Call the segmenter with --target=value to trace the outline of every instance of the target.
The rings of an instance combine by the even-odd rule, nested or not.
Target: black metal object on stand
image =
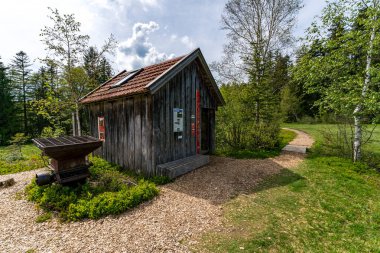
[[[33,139],[34,144],[40,149],[42,150],[43,154],[51,158],[49,166],[52,170],[52,172],[36,174],[36,180],[38,185],[44,185],[56,181],[61,184],[76,182],[86,179],[90,174],[88,169],[90,165],[86,159],[86,156],[93,151],[102,146],[102,141],[96,138],[89,136],[61,136],[63,137],[51,138],[39,138]]]

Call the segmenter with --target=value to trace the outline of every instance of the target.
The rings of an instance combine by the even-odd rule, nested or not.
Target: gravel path
[[[288,144],[290,145],[305,146],[308,148],[309,148],[313,145],[314,141],[309,135],[302,131],[296,130],[295,129],[283,128],[284,129],[292,131],[296,133],[297,135],[297,137]]]
[[[33,248],[38,252],[189,252],[188,245],[197,244],[196,239],[203,233],[212,229],[218,229],[222,221],[223,204],[232,197],[248,192],[264,178],[270,175],[277,173],[284,168],[292,167],[303,161],[304,155],[284,151],[280,156],[274,158],[262,160],[249,159],[241,160],[219,157],[211,157],[210,164],[179,178],[173,183],[160,187],[161,191],[159,196],[135,209],[118,216],[110,216],[96,221],[90,220],[79,222],[61,223],[56,219],[43,223],[36,223],[35,219],[39,214],[33,204],[25,200],[16,198],[18,192],[22,191],[37,171],[31,171],[10,175],[0,176],[0,181],[12,177],[17,181],[14,186],[4,189],[0,189],[0,252],[24,252]],[[298,137],[293,141],[307,145],[313,144],[311,138],[304,133],[297,131]]]
[[[284,128],[284,129],[292,131],[296,133],[297,133],[298,138],[295,139],[289,143],[281,150],[286,151],[287,151],[299,153],[306,154],[307,150],[308,147],[309,149],[312,145],[314,141],[312,138],[305,133],[304,132],[292,129]]]

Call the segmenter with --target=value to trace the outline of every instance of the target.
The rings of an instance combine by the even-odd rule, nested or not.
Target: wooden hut
[[[208,154],[215,150],[215,112],[218,106],[224,105],[224,101],[200,49],[196,49],[190,54],[132,71],[123,71],[118,74],[82,98],[80,102],[86,105],[88,109],[91,135],[104,141],[103,147],[94,153],[111,162],[146,175],[166,175],[173,178],[208,163],[209,159]]]

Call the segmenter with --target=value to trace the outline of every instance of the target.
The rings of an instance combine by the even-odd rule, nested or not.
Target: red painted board
[[[196,153],[199,154],[200,152],[200,124],[201,116],[200,99],[200,91],[198,90],[196,90]]]

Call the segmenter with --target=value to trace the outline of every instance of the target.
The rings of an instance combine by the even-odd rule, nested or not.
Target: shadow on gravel
[[[264,190],[275,187],[283,186],[298,180],[302,179],[302,177],[276,163],[269,159],[260,160],[250,159],[235,159],[223,157],[215,157],[211,157],[210,164],[198,169],[178,178],[174,182],[164,186],[172,190],[184,193],[191,196],[207,200],[216,205],[222,204],[231,199],[241,194],[247,194]]]

